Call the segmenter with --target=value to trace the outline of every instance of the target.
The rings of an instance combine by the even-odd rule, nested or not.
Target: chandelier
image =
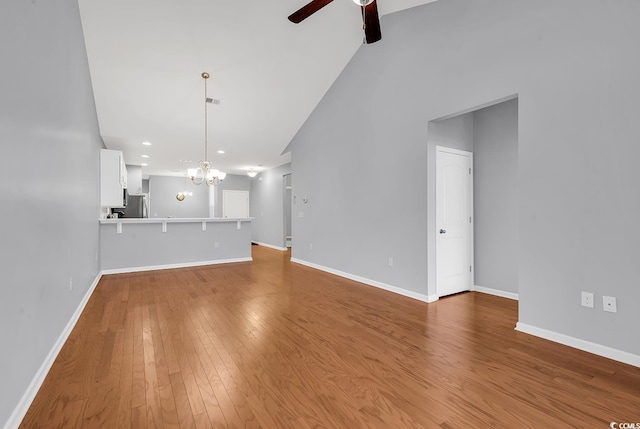
[[[203,72],[201,75],[204,81],[204,159],[199,162],[198,168],[194,168],[188,169],[188,174],[192,182],[197,185],[204,183],[208,186],[215,186],[222,182],[226,176],[226,173],[213,169],[211,164],[208,160],[208,123],[207,119],[208,103],[213,102],[213,100],[207,97],[207,80],[210,76],[208,72]]]

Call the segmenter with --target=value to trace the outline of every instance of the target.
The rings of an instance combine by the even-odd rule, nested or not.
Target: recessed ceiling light
[[[223,150],[218,150],[217,153],[219,154],[223,154],[226,152]]]
[[[146,163],[141,163],[141,166],[148,166],[148,164]]]
[[[146,141],[142,143],[143,145],[147,146],[151,146],[152,144],[150,142]]]
[[[149,158],[149,155],[142,155],[143,158]]]

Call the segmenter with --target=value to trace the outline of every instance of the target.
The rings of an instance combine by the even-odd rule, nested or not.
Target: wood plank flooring
[[[461,294],[427,304],[291,263],[287,253],[253,246],[254,262],[106,276],[102,279],[21,425],[25,428],[521,428],[608,428],[611,421],[640,422],[640,369],[615,362],[514,331],[518,305],[511,300],[475,293]]]

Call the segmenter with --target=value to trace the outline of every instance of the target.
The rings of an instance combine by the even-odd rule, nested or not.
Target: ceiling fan
[[[376,0],[352,0],[361,7],[363,22],[363,29],[365,33],[365,43],[369,44],[381,40],[381,32],[378,13],[377,9]],[[334,0],[312,0],[312,1],[293,13],[287,18],[294,23],[299,23],[333,1]]]

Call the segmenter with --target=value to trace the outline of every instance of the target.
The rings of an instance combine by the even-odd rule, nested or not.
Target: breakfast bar
[[[100,219],[100,257],[103,273],[107,274],[173,268],[234,262],[251,261],[251,218],[149,218],[141,219]]]

